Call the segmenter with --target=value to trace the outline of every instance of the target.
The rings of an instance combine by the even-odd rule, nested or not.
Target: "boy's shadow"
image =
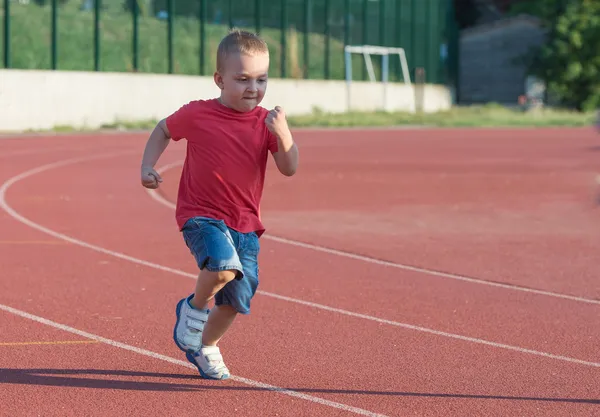
[[[213,390],[236,391],[269,391],[265,388],[240,385],[232,385],[236,379],[231,380],[226,383],[205,380],[198,376],[191,374],[173,374],[118,370],[70,369],[24,369],[0,368],[0,384],[14,384],[103,389],[149,391],[166,391],[183,392]],[[365,395],[408,397],[452,398],[505,400],[600,404],[600,399],[558,398],[465,394],[376,391],[298,388],[288,387],[289,390],[311,394],[325,393],[330,394]],[[186,381],[186,383],[135,381],[101,378],[76,377],[76,375],[87,376],[91,375],[141,378],[172,379]]]

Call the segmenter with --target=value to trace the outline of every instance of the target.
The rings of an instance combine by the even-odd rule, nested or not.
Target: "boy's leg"
[[[202,334],[202,346],[217,346],[218,343],[233,323],[237,315],[237,311],[230,305],[216,305],[210,312],[208,319]]]
[[[215,307],[211,311],[203,331],[202,342],[202,347],[198,352],[188,355],[188,359],[192,358],[196,363],[202,375],[208,372],[217,376],[217,379],[224,379],[218,377],[228,371],[224,364],[217,344],[234,320],[238,313],[249,314],[250,310],[250,301],[256,291],[258,284],[258,267],[257,258],[259,250],[258,238],[255,233],[243,234],[231,231],[235,238],[238,254],[243,270],[243,278],[230,280],[215,296]]]
[[[203,269],[199,274],[196,284],[194,295],[190,302],[193,307],[198,310],[204,310],[208,309],[208,304],[214,297],[216,293],[222,289],[225,285],[236,277],[238,270],[211,271],[207,269]]]
[[[237,314],[249,315],[250,311],[250,304],[251,300],[255,294],[258,286],[258,264],[257,259],[260,248],[258,237],[253,233],[243,234],[232,231],[236,236],[238,254],[243,270],[243,278],[238,280],[230,280],[215,296],[215,307],[210,313],[208,321],[204,329],[202,341],[204,346],[216,346],[229,327],[233,322]]]
[[[176,343],[181,350],[185,352],[195,352],[199,350],[202,344],[202,337],[205,325],[209,316],[208,304],[214,296],[226,283],[235,278],[235,271],[231,270],[216,272],[205,270],[201,271],[198,277],[195,292],[187,298],[181,300],[178,305],[176,313],[178,318],[174,337]]]
[[[202,376],[206,378],[217,379],[224,379],[229,376],[229,372],[225,366],[219,351],[217,347],[202,347],[201,342],[205,326],[209,319],[208,303],[229,281],[243,278],[243,268],[238,257],[234,240],[228,229],[222,221],[200,218],[196,218],[189,221],[182,230],[186,243],[201,269],[194,294],[180,301],[177,307],[177,322],[175,326],[174,336],[177,346],[186,352],[186,356],[190,362],[197,366]]]

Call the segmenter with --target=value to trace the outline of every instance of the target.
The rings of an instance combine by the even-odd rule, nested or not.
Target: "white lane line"
[[[197,372],[197,368],[190,363],[151,351],[143,349],[90,333],[38,316],[1,304],[0,305],[0,310],[62,330],[74,334],[102,343],[112,346],[173,364],[193,369]],[[315,403],[369,417],[387,417],[387,416],[344,404],[327,400],[288,389],[283,388],[241,377],[233,375],[229,378],[233,381],[245,384],[254,387],[276,392]]]
[[[109,250],[68,236],[49,229],[26,218],[10,207],[6,201],[6,192],[10,186],[23,179],[38,173],[58,167],[103,157],[98,155],[93,157],[77,158],[48,164],[22,173],[6,181],[0,188],[0,207],[16,220],[33,228],[60,239],[109,255],[148,267],[195,279],[197,275],[180,270],[142,260],[119,252]],[[278,299],[323,310],[394,326],[468,342],[550,358],[572,363],[595,367],[600,367],[600,363],[583,360],[524,348],[461,335],[389,320],[323,305],[259,290],[259,294]],[[108,155],[115,156],[119,154]]]
[[[506,289],[510,290],[547,296],[585,303],[600,305],[600,300],[592,299],[547,291],[494,282],[461,275],[443,272],[382,260],[353,253],[329,248],[284,238],[271,235],[265,233],[262,238],[294,246],[343,257],[383,266],[425,274],[443,278],[447,278],[471,283]],[[167,200],[156,190],[151,190],[147,189],[147,191],[154,200],[170,208],[175,209],[175,205],[171,202]],[[161,174],[177,166],[182,164],[182,160],[161,166],[157,171]]]
[[[524,353],[555,359],[578,364],[600,368],[600,363],[582,360],[578,359],[520,347],[489,341],[483,339],[460,335],[414,325],[379,318],[372,316],[331,307],[324,305],[296,299],[262,291],[261,294],[282,300],[302,304],[311,307],[320,309],[353,317],[364,319],[380,323],[435,335],[494,347]]]

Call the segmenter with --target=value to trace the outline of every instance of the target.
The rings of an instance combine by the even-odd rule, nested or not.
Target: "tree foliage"
[[[543,21],[548,30],[547,35],[547,42],[537,50],[531,62],[532,73],[545,81],[547,85],[549,93],[553,94],[562,104],[579,110],[588,111],[600,107],[600,1],[596,0],[539,0],[535,2],[537,14]]]
[[[563,11],[563,5],[567,3],[563,0],[517,0],[512,2],[508,14],[511,15],[527,14],[539,17],[546,21],[550,21]]]

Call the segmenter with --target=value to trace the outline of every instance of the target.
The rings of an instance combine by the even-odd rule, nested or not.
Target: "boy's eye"
[[[249,79],[244,77],[240,77],[242,78],[238,78],[238,81],[242,82],[246,82],[250,80]],[[263,83],[267,81],[267,80],[263,78],[256,80],[260,83]]]

